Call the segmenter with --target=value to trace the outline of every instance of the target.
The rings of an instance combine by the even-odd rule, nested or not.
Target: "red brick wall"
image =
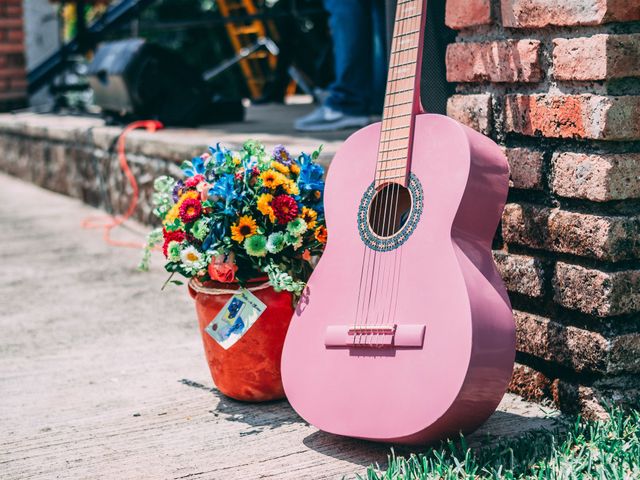
[[[447,49],[447,79],[457,83],[457,93],[449,101],[448,114],[494,138],[503,145],[511,166],[512,187],[497,241],[496,260],[510,292],[518,329],[518,366],[511,388],[532,397],[551,396],[566,409],[579,408],[585,413],[598,414],[603,399],[640,400],[640,77],[640,1],[628,0],[447,0],[446,24],[459,31],[458,40]]]
[[[27,83],[26,78],[24,53],[25,49],[24,40],[22,0],[0,0],[0,111],[3,111],[23,106],[26,102],[27,95],[26,90]]]

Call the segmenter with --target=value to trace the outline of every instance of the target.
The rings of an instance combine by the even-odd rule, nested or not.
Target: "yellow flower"
[[[234,154],[232,158],[232,161],[235,166],[240,165],[241,161],[241,158],[236,154]]]
[[[307,207],[303,207],[302,212],[301,218],[305,221],[309,230],[314,229],[317,223],[317,219],[318,213],[314,210]]]
[[[275,161],[271,162],[271,167],[281,173],[286,175],[290,173],[290,172],[289,168],[285,165],[279,162]]]
[[[294,163],[290,166],[290,170],[293,174],[297,175],[300,173],[300,169],[299,165],[298,165]]]
[[[271,222],[275,222],[275,215],[273,210],[271,206],[271,202],[273,199],[273,195],[269,194],[261,194],[257,201],[257,208],[263,215],[268,216]]]
[[[286,181],[286,177],[282,174],[272,169],[268,169],[261,174],[260,179],[262,180],[264,188],[274,189],[281,185]]]
[[[175,203],[167,213],[164,219],[163,223],[166,225],[172,224],[178,217],[179,215],[179,205]]]
[[[288,180],[283,184],[283,190],[284,188],[285,192],[291,195],[297,195],[301,192],[300,191],[297,184],[294,181]]]
[[[231,228],[232,235],[231,238],[235,241],[239,243],[243,242],[247,238],[251,237],[252,235],[256,234],[257,230],[257,226],[255,220],[250,216],[243,216],[238,219],[238,222],[232,225]]]

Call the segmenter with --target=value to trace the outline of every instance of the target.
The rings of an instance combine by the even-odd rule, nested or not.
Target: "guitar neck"
[[[422,112],[420,97],[420,75],[427,0],[398,0],[392,41],[388,75],[375,180],[376,187],[392,182],[406,186],[410,167],[410,161],[415,115]]]

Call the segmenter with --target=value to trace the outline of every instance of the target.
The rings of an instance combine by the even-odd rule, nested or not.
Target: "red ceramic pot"
[[[285,398],[281,377],[280,363],[285,336],[293,314],[293,298],[291,292],[277,292],[270,286],[264,286],[264,281],[252,282],[245,287],[266,305],[266,309],[250,329],[233,345],[227,350],[206,333],[205,329],[232,296],[234,291],[239,288],[237,284],[224,284],[216,282],[209,282],[204,285],[193,281],[189,285],[189,292],[195,301],[199,324],[207,359],[214,383],[222,393],[232,398],[243,401],[259,402]]]

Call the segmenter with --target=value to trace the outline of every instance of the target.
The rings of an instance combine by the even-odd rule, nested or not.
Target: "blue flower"
[[[234,174],[227,174],[220,176],[210,191],[210,195],[216,195],[224,199],[228,199],[235,200],[238,196],[234,184]]]
[[[324,183],[323,181],[324,171],[323,167],[313,162],[310,156],[303,153],[300,157],[300,172],[298,180],[298,184],[303,191],[319,191],[322,193],[324,189]]]
[[[223,165],[226,160],[226,156],[231,152],[227,149],[221,146],[218,142],[215,147],[211,146],[210,145],[209,150],[212,156],[212,160],[215,166],[219,166]]]
[[[220,204],[220,208],[223,214],[230,215],[234,215],[236,211],[231,204],[236,200],[242,196],[237,191],[234,184],[234,174],[225,174],[219,178],[209,192],[210,195],[218,196],[219,198],[223,200]]]
[[[195,157],[191,159],[193,160],[183,162],[181,168],[187,177],[192,177],[196,175],[199,174],[203,175],[205,172],[205,160],[201,157]]]

